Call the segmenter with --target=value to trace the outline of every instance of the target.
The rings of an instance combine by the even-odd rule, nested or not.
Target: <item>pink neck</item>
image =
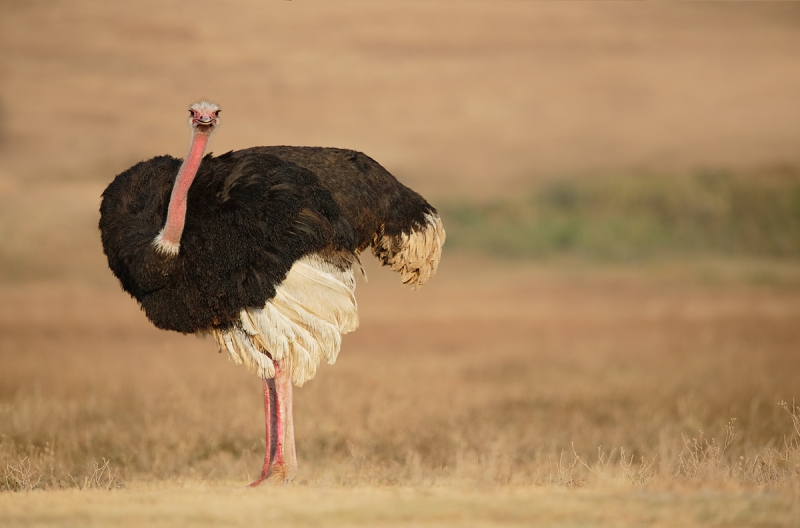
[[[180,168],[172,191],[165,225],[159,237],[161,243],[178,249],[184,227],[187,203],[187,194],[200,166],[210,133],[195,131],[189,153]]]

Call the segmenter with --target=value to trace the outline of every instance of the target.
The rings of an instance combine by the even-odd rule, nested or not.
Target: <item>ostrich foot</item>
[[[288,483],[292,481],[297,471],[297,465],[293,422],[292,399],[292,383],[289,370],[285,368],[278,362],[274,362],[275,374],[275,379],[264,379],[264,391],[266,434],[266,443],[265,456],[261,476],[249,485],[253,488],[266,480],[275,483]]]

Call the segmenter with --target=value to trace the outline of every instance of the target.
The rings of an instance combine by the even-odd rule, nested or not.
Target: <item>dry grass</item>
[[[2,288],[0,348],[0,487],[9,490],[51,490],[46,494],[0,495],[0,514],[8,525],[135,525],[140,522],[244,525],[256,518],[303,524],[521,525],[542,522],[616,526],[680,522],[684,525],[795,525],[800,494],[800,413],[788,402],[799,392],[800,292],[737,282],[706,284],[679,272],[558,271],[450,256],[435,282],[414,293],[403,290],[386,270],[369,269],[370,283],[359,285],[363,327],[346,338],[340,360],[296,393],[296,412],[300,475],[288,490],[235,491],[258,470],[263,440],[259,381],[214,352],[211,342],[154,330],[115,285],[27,284]],[[126,488],[102,498],[69,490]]]
[[[340,361],[298,392],[296,406],[301,485],[548,485],[579,487],[616,483],[627,486],[705,486],[742,489],[784,489],[796,494],[800,483],[799,412],[789,401],[798,393],[800,294],[771,287],[704,285],[686,278],[631,277],[595,272],[569,274],[488,263],[479,264],[490,280],[473,273],[479,266],[471,259],[451,258],[436,281],[417,294],[403,291],[384,270],[371,270],[372,282],[361,286],[362,329],[346,338]],[[156,480],[245,481],[258,464],[262,440],[258,381],[214,353],[212,342],[152,330],[132,301],[111,287],[84,288],[28,285],[3,288],[0,424],[0,464],[6,468],[4,489],[86,488]]]

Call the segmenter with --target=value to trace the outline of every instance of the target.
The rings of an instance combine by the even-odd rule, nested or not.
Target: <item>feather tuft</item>
[[[410,285],[415,291],[436,274],[446,236],[444,228],[440,217],[435,214],[426,214],[424,224],[412,230],[410,234],[402,233],[398,236],[393,237],[376,234],[373,249],[374,254],[386,265],[401,275],[402,283]]]
[[[212,331],[221,350],[226,350],[234,363],[245,365],[249,371],[264,377],[274,377],[273,361],[280,362],[292,373],[292,380],[298,387],[313,378],[322,359],[334,363],[341,347],[341,334],[355,330],[359,324],[355,296],[355,278],[352,266],[344,270],[317,255],[309,255],[295,262],[285,280],[277,287],[275,296],[262,308],[249,308],[241,311],[239,325],[225,329],[216,329]]]

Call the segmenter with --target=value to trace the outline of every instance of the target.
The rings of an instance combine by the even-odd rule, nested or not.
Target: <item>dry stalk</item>
[[[32,469],[30,461],[27,456],[19,459],[19,463],[15,465],[7,463],[4,477],[6,489],[12,491],[30,491],[36,488],[41,483],[41,476],[36,476],[34,470]],[[34,476],[37,479],[34,481]]]
[[[122,487],[120,483],[116,481],[117,469],[111,469],[109,460],[102,457],[103,465],[93,462],[94,468],[92,474],[84,477],[82,483],[78,481],[70,474],[68,474],[70,478],[77,488],[82,490],[91,489],[104,489],[108,490]]]
[[[718,444],[715,438],[705,439],[703,431],[699,431],[699,437],[690,439],[682,434],[684,449],[679,455],[679,465],[674,476],[695,483],[703,482],[720,477],[721,465],[725,452],[732,442],[736,435],[734,428],[735,417],[726,424],[726,436],[722,445]]]
[[[654,479],[658,472],[656,466],[657,454],[647,460],[642,454],[638,468],[633,466],[633,455],[626,459],[624,448],[620,448],[620,466],[622,470],[622,480],[636,486],[641,486],[645,485]]]
[[[800,406],[796,406],[793,399],[791,406],[786,402],[784,401],[779,402],[779,406],[785,410],[790,416],[792,420],[794,430],[794,434],[793,439],[796,446],[798,441],[800,441]]]
[[[586,482],[586,478],[575,478],[574,471],[578,464],[586,465],[575,452],[573,447],[573,457],[570,463],[564,463],[565,451],[562,450],[556,468],[555,480],[551,469],[549,479],[550,483],[568,488],[573,488],[583,486]],[[550,463],[552,467],[552,459]]]

